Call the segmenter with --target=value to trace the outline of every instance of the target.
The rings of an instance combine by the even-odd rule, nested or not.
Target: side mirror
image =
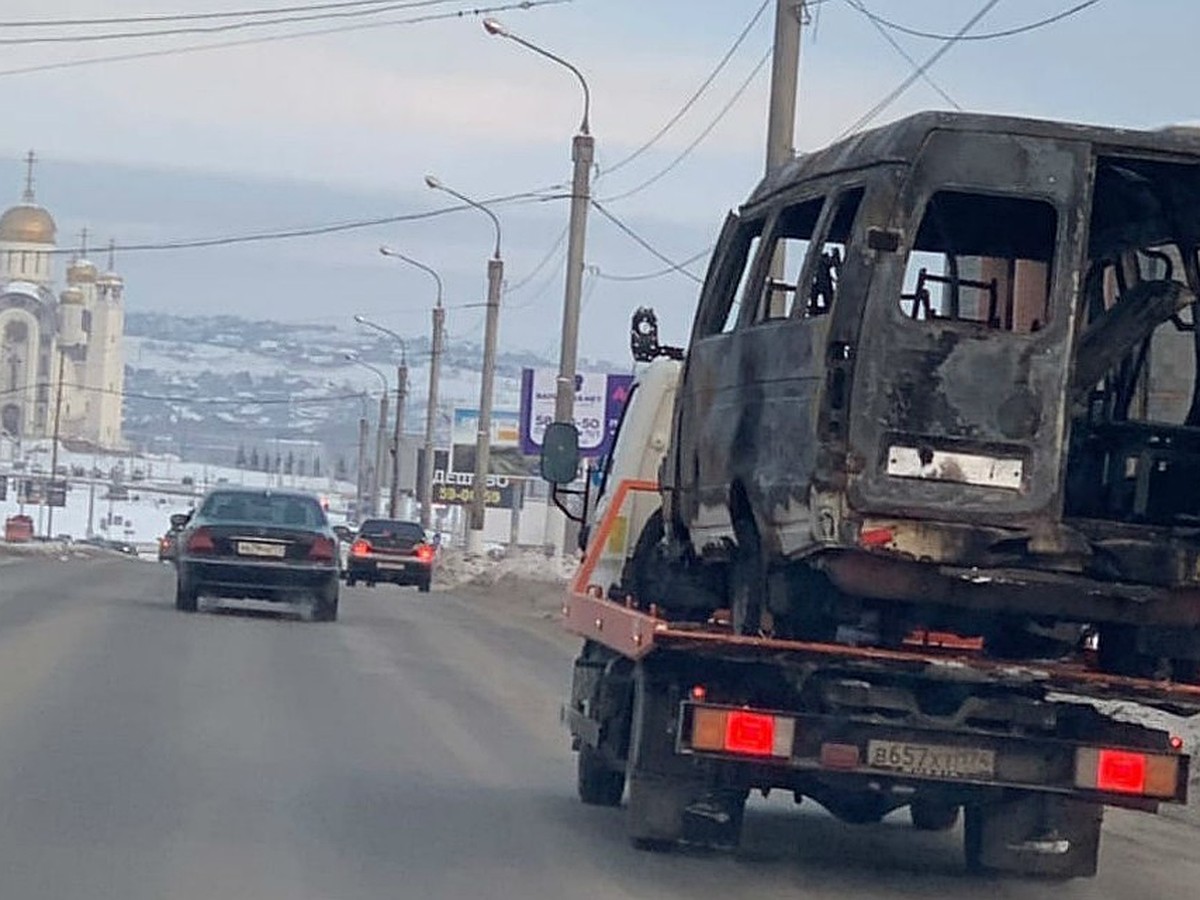
[[[543,438],[540,462],[540,471],[542,479],[554,485],[565,485],[575,481],[578,474],[580,459],[578,431],[573,423],[557,422],[547,425]]]
[[[169,520],[172,530],[178,530],[184,528],[190,519],[190,514],[186,513],[177,513],[171,515]]]

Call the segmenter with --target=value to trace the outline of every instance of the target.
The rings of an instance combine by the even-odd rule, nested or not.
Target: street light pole
[[[391,478],[389,495],[388,514],[391,519],[397,518],[398,509],[400,471],[400,453],[406,407],[408,371],[407,366],[407,347],[404,338],[394,331],[356,314],[355,321],[362,325],[375,329],[393,338],[401,346],[401,362],[397,369],[397,395],[395,419],[392,441]]]
[[[489,473],[491,417],[493,400],[495,367],[501,289],[503,280],[503,263],[501,253],[501,225],[496,215],[485,206],[446,186],[433,176],[427,174],[426,183],[430,188],[442,190],[485,213],[492,221],[495,231],[495,242],[493,254],[487,264],[488,290],[475,460],[467,539],[467,553],[476,555],[482,552],[483,536],[485,522],[487,477]]]
[[[578,363],[578,338],[588,209],[591,203],[590,176],[594,159],[594,140],[590,132],[590,89],[581,71],[568,61],[514,33],[494,18],[485,18],[482,25],[489,34],[506,38],[566,68],[578,79],[583,91],[584,109],[578,132],[572,139],[572,157],[573,169],[559,365],[556,381],[555,421],[573,423]],[[565,522],[560,513],[548,504],[545,533],[548,544],[556,544],[562,540]]]
[[[60,421],[63,396],[63,386],[65,359],[65,355],[61,347],[59,353],[58,380],[56,394],[52,445],[50,478],[47,488],[42,491],[43,501],[47,503],[47,517],[45,537],[52,538],[54,505],[50,502],[49,487],[55,485],[57,478],[58,449],[60,436]]]
[[[432,312],[431,353],[424,439],[424,456],[425,462],[418,489],[421,508],[420,519],[423,528],[428,529],[432,523],[434,457],[439,384],[445,314],[442,304],[443,298],[443,284],[440,275],[432,268],[387,246],[382,246],[378,249],[382,255],[397,258],[424,271],[434,279],[437,289],[436,302]]]
[[[767,175],[793,157],[802,26],[805,13],[804,0],[776,0],[776,9],[765,166]],[[785,251],[781,240],[772,258],[770,277],[777,281],[783,280],[785,271]],[[783,291],[771,292],[772,318],[783,315],[787,298]]]
[[[387,439],[388,413],[388,396],[389,388],[386,375],[376,367],[363,361],[353,354],[346,354],[345,359],[373,372],[380,378],[382,386],[379,415],[373,482],[370,487],[370,508],[373,515],[380,515],[380,496],[386,483],[384,464]]]

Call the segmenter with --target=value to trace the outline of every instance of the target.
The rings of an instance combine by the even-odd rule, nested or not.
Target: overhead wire
[[[320,225],[242,234],[149,243],[113,244],[112,251],[120,253],[166,251],[207,248],[317,236],[413,221],[425,220],[472,208],[467,204],[455,204],[428,211],[363,219]],[[538,191],[528,191],[487,199],[479,203],[484,206],[512,203],[539,202],[548,198]],[[55,248],[49,252],[56,255],[75,255],[81,252],[81,247]]]
[[[684,267],[664,254],[651,244],[634,230],[605,208],[600,201],[592,200],[592,206],[603,216],[645,250],[670,267],[672,271],[682,274],[697,283],[702,283],[702,279]]]
[[[184,25],[154,30],[129,31],[66,35],[35,35],[27,37],[0,38],[0,45],[15,46],[68,43],[77,44],[207,34],[214,34],[279,25],[291,25],[309,22],[382,15],[403,10],[433,6],[443,6],[459,0],[390,0],[390,2],[365,9],[346,9],[308,13],[304,15],[289,14],[270,18],[264,18],[205,25]]]
[[[598,279],[620,282],[638,282],[656,279],[677,272],[677,268],[673,266],[649,272],[636,274],[614,274],[605,272],[598,266],[594,265],[589,268]],[[708,256],[715,247],[711,245],[678,262],[678,267],[686,267]]]
[[[163,13],[84,18],[68,18],[33,20],[12,20],[0,21],[0,28],[39,28],[151,23],[179,21],[211,20],[270,15],[317,10],[385,5],[395,0],[340,0],[340,2],[324,2],[237,10],[182,13]]]
[[[637,194],[659,181],[675,169],[709,136],[746,92],[772,56],[772,51],[768,50],[762,57],[718,113],[700,133],[669,163],[653,175],[631,188],[619,193],[602,198],[603,202],[615,202]]]
[[[605,173],[610,174],[617,171],[641,156],[652,147],[674,127],[692,108],[704,94],[723,70],[760,20],[771,0],[764,0],[728,49],[708,75],[674,115],[649,138],[630,153],[612,165],[602,168]]]
[[[1102,0],[1085,0],[1054,15],[1020,26],[979,34],[958,36],[914,29],[889,20],[869,10],[860,10],[878,24],[898,32],[918,38],[941,41],[984,41],[1014,36],[1042,28],[1064,20],[1098,4]]]
[[[857,133],[911,87],[931,67],[956,45],[961,38],[979,21],[998,4],[1001,0],[987,0],[984,4],[975,12],[953,37],[947,40],[894,89],[864,113],[851,125],[839,134],[838,139]]]
[[[936,92],[953,107],[961,112],[964,108],[925,71],[921,70],[919,64],[891,34],[886,27],[876,20],[865,7],[861,0],[844,0],[848,5],[860,13],[866,18],[885,40],[915,71],[919,71],[920,77]]]
[[[538,7],[574,2],[571,0],[513,0],[509,2],[483,7],[468,8],[438,13],[430,13],[403,19],[306,29],[300,31],[199,44],[190,44],[177,47],[58,61],[0,70],[0,77],[21,75],[107,63],[166,57],[211,50],[258,45],[268,43],[397,26],[421,24],[429,22],[480,16],[516,10],[524,11]]]

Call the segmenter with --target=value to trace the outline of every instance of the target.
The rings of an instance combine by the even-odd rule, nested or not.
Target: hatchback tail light
[[[416,556],[421,563],[428,563],[432,561],[434,557],[434,548],[428,544],[420,544],[415,547]]]
[[[189,537],[187,543],[187,551],[191,554],[211,554],[215,552],[215,544],[211,534],[208,529],[202,527],[193,532]]]
[[[351,547],[351,555],[356,556],[365,556],[369,554],[372,548],[369,542],[361,538],[356,540],[355,540]]]
[[[308,555],[308,559],[312,561],[327,562],[331,562],[335,559],[336,553],[336,546],[333,540],[323,535],[319,535],[314,540],[309,549]]]

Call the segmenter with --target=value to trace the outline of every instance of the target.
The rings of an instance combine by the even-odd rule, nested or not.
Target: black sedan
[[[334,621],[338,615],[338,545],[318,498],[306,493],[286,490],[221,487],[207,493],[178,537],[176,609],[195,612],[200,596],[311,604],[316,621]]]
[[[360,527],[357,538],[351,546],[345,574],[347,585],[353,587],[360,580],[373,587],[377,582],[389,582],[399,585],[415,585],[420,592],[430,592],[435,552],[420,524],[408,521],[385,519],[367,519]]]

